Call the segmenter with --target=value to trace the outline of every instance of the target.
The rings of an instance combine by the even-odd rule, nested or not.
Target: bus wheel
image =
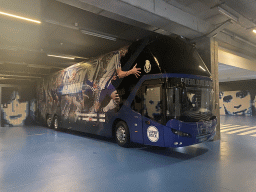
[[[50,116],[51,115],[47,115],[46,119],[46,123],[48,128],[51,128],[52,122],[52,120]]]
[[[59,121],[57,116],[54,116],[53,121],[53,127],[56,131],[59,127]]]
[[[119,146],[124,147],[128,147],[130,142],[130,136],[129,129],[126,123],[122,121],[121,121],[116,124],[115,135],[116,142],[117,142]]]

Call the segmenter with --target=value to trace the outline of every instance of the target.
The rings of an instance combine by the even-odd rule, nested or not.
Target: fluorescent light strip
[[[206,71],[203,67],[199,65],[200,68],[204,71]]]
[[[47,56],[60,58],[74,60],[75,58],[74,57],[70,57],[64,56],[53,55],[47,54]]]
[[[41,22],[41,21],[30,19],[28,18],[15,15],[3,12],[0,11],[0,14],[3,15],[12,17],[20,19],[25,20],[36,23],[40,24]]]
[[[81,30],[81,33],[88,35],[89,35],[97,37],[106,39],[114,41],[116,41],[116,38],[115,37],[111,37],[106,35],[93,32],[84,30]]]
[[[85,59],[83,60],[88,59],[88,58],[83,57],[75,56],[75,58],[80,59]]]
[[[235,16],[224,9],[220,7],[218,7],[218,11],[229,18],[237,22],[238,22],[238,17]]]

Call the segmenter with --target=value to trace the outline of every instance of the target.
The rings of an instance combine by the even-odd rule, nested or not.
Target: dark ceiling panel
[[[236,11],[253,22],[255,22],[256,24],[256,11],[255,13],[256,5],[256,1],[254,0],[246,0],[240,1],[228,0],[224,0],[225,4],[227,5]]]
[[[58,1],[50,0],[45,0],[43,1],[42,2],[42,9],[41,7],[42,19],[45,20],[52,20],[58,22],[66,22],[68,18],[73,17],[74,14],[76,10],[76,8],[72,7],[62,3],[56,2]]]
[[[32,19],[36,19],[40,20],[41,16],[41,0],[22,0],[24,1],[18,0],[3,0],[1,1],[0,2],[0,10],[11,14],[15,14],[20,16],[27,17]]]
[[[1,16],[0,17],[0,83],[18,83],[23,82],[30,83],[41,77],[48,75],[83,60],[83,59],[68,60],[59,58],[50,57],[46,54],[51,54],[77,56],[85,58],[90,58],[118,49],[136,40],[152,33],[144,29],[126,24],[103,16],[64,4],[54,0],[30,0],[22,1],[15,0],[11,1],[0,1],[0,7],[10,13],[41,20],[42,22],[40,25],[24,21]],[[89,35],[83,34],[80,30],[85,30],[116,37],[116,41],[109,40]]]
[[[14,19],[10,18],[2,18],[1,16],[0,21],[0,27],[1,25],[0,32],[0,40],[2,45],[16,46],[20,46],[29,48],[33,47],[36,48],[40,47],[41,41],[41,33],[40,35],[41,26],[37,24],[32,24],[25,21],[18,21]]]

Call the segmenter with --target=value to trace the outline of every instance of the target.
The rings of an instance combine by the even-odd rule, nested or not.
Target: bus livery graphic
[[[118,144],[124,147],[133,142],[164,147],[174,147],[191,145],[212,139],[216,131],[217,118],[213,113],[213,85],[210,73],[194,47],[181,38],[156,35],[135,42],[128,47],[102,55],[93,59],[73,65],[46,78],[39,82],[37,90],[38,104],[38,117],[50,127],[55,128],[61,127],[108,137],[114,136]]]

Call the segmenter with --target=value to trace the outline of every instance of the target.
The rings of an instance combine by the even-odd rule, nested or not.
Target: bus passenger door
[[[162,124],[164,120],[163,109],[162,84],[157,84],[153,85],[144,85],[142,89],[143,89],[143,111],[142,122],[143,130],[144,144],[148,145],[163,146],[164,146],[164,129]]]
[[[126,116],[128,117],[127,120],[129,121],[130,125],[130,135],[133,142],[144,144],[143,139],[142,120],[142,110],[143,106],[142,91],[141,87],[137,92],[133,101],[132,100],[131,108],[132,110],[127,109],[126,112],[127,112]]]

